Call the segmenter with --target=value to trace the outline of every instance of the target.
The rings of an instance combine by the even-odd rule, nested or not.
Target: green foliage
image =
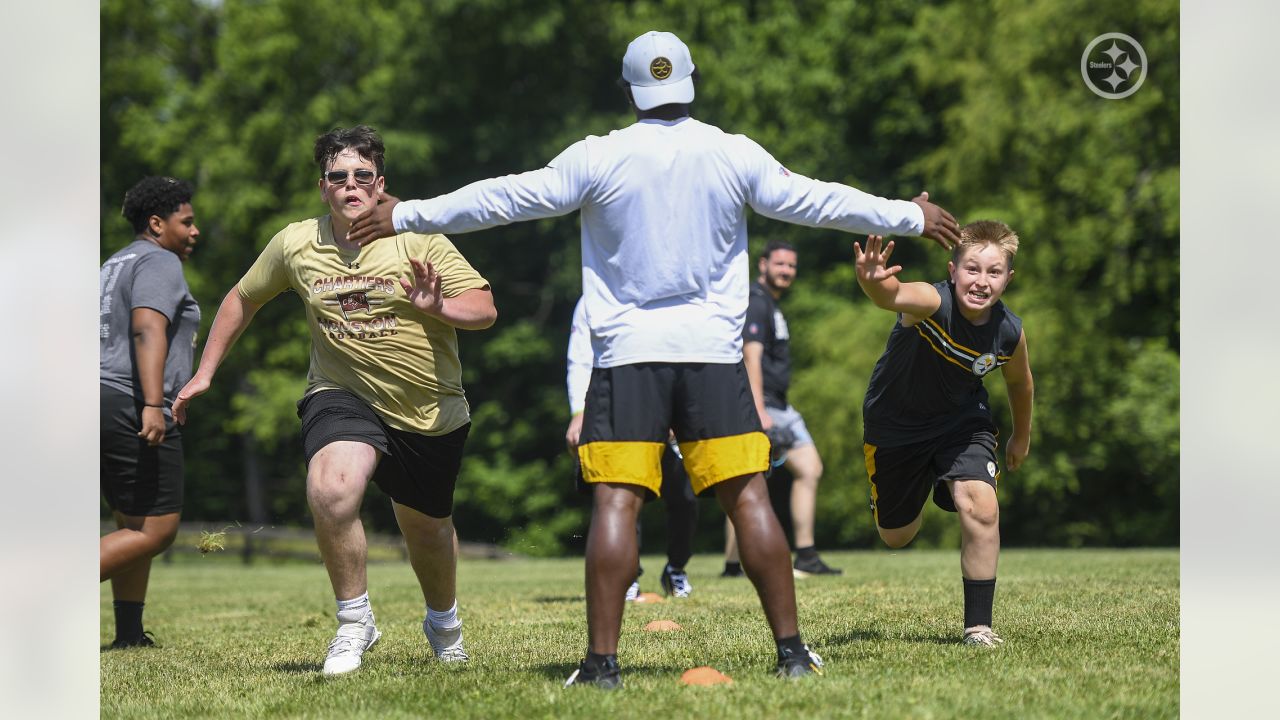
[[[694,115],[757,140],[796,173],[849,183],[880,196],[910,197],[923,189],[964,221],[992,216],[1012,224],[1024,240],[1007,302],[1025,321],[1038,393],[1029,463],[1001,482],[1005,544],[1176,544],[1178,469],[1178,5],[1149,0],[1127,5],[1087,0],[909,0],[732,3],[721,0],[388,2],[359,9],[293,0],[103,0],[102,19],[102,256],[130,240],[118,208],[125,190],[144,174],[173,174],[193,180],[201,242],[186,272],[209,327],[218,304],[274,233],[290,222],[322,213],[311,142],[331,127],[367,122],[387,141],[388,191],[403,197],[429,197],[477,179],[540,167],[571,142],[630,122],[616,79],[624,44],[650,27],[674,30],[689,43],[702,75]],[[503,542],[527,552],[554,553],[579,546],[587,510],[572,490],[570,461],[564,451],[564,349],[571,310],[580,290],[578,222],[572,215],[452,239],[493,286],[500,316],[493,330],[459,334],[466,384],[474,421],[455,508],[463,538]],[[794,333],[794,404],[804,413],[826,463],[818,514],[818,543],[826,547],[875,545],[861,447],[861,405],[868,377],[894,319],[869,305],[852,280],[850,236],[751,218],[752,250],[771,237],[793,242],[800,250],[800,283],[784,304]],[[185,432],[188,452],[187,518],[227,520],[247,517],[246,456],[260,460],[271,519],[282,524],[307,522],[295,406],[308,362],[309,336],[297,299],[286,295],[263,308],[222,367],[210,393],[195,403]],[[1079,79],[1079,54],[1095,35],[1117,29],[1140,39],[1150,61],[1143,89],[1121,102],[1096,98]],[[904,238],[896,254],[909,280],[941,280],[947,258],[929,243]],[[955,545],[954,520],[930,510],[919,543]],[[1010,418],[1001,380],[988,380],[999,424],[1008,431]],[[699,548],[718,548],[718,524],[706,510]],[[379,502],[366,511],[375,528],[391,529],[392,516]]]

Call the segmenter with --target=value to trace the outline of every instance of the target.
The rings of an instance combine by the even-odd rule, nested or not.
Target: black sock
[[[797,560],[809,560],[817,557],[818,555],[815,546],[811,545],[803,548],[796,548],[796,556]]]
[[[779,660],[783,660],[787,657],[802,657],[807,658],[807,653],[799,633],[791,637],[776,639]]]
[[[730,562],[726,561],[724,571],[727,574],[734,575],[739,574],[743,571],[740,562]]]
[[[131,641],[141,638],[143,633],[142,617],[145,602],[123,601],[113,601],[116,629],[116,640]]]
[[[964,577],[963,581],[964,591],[964,627],[968,628],[980,625],[991,626],[996,579],[982,580],[971,580]]]

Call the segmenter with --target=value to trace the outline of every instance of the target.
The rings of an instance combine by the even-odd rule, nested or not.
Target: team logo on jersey
[[[994,462],[989,461],[986,466],[988,474],[995,479],[997,470],[996,465]]]
[[[779,310],[774,310],[775,335],[775,339],[780,340],[789,340],[789,329],[785,318]]]
[[[650,72],[653,77],[660,81],[665,80],[670,77],[673,69],[671,61],[665,57],[660,56],[653,59],[649,67]]]
[[[336,299],[325,299],[324,304],[329,305],[337,305],[343,314],[344,319],[350,319],[351,314],[358,312],[370,313],[371,306],[380,305],[385,301],[382,299],[369,297],[367,291],[361,290],[347,293],[338,294]]]
[[[985,353],[976,358],[972,365],[972,370],[975,375],[983,376],[996,367],[996,358],[994,354],[990,353]]]
[[[748,326],[748,330],[751,335],[759,335],[760,329],[758,323],[750,323]]]

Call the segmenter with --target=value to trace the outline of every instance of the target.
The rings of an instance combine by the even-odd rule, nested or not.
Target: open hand
[[[951,250],[959,241],[959,226],[954,217],[944,209],[930,202],[928,192],[923,192],[911,201],[921,206],[924,216],[924,228],[920,236],[932,239],[944,249]]]
[[[210,381],[197,374],[179,391],[172,406],[173,419],[180,425],[185,425],[186,419],[186,408],[191,400],[207,391],[210,386]]]
[[[393,208],[399,203],[400,199],[383,191],[379,197],[378,204],[358,216],[347,233],[347,241],[362,246],[380,238],[391,237],[397,234],[392,221]]]
[[[883,244],[883,236],[869,235],[867,239],[867,247],[865,253],[857,242],[854,243],[855,257],[855,273],[859,283],[877,283],[896,275],[902,270],[902,265],[888,266],[888,261],[894,248],[894,241]]]
[[[413,306],[430,316],[439,316],[443,310],[444,301],[439,273],[437,273],[432,264],[411,258],[410,262],[413,270],[414,282],[410,283],[407,279],[401,278],[400,282]]]

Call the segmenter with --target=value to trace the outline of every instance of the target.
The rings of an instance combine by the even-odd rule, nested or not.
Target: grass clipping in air
[[[224,550],[227,537],[227,530],[232,526],[226,526],[222,530],[214,531],[210,531],[202,530],[200,537],[196,545],[197,550],[203,555],[213,552]]]

